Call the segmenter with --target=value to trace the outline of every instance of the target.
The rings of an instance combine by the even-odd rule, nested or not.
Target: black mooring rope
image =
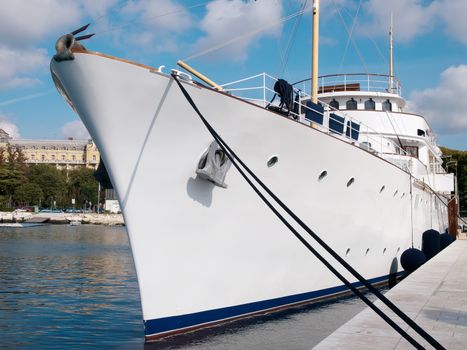
[[[174,74],[173,76],[183,94],[221,148],[225,152],[236,168],[252,188],[274,213],[309,250],[332,272],[350,289],[381,317],[409,342],[417,348],[422,349],[424,348],[393,321],[372,303],[323,258],[287,221],[256,187],[235,161],[236,159],[241,165],[260,186],[303,228],[329,253],[360,281],[371,292],[377,297],[436,349],[446,349],[399,309],[346,262],[336,253],[322,240],[280,200],[240,159],[223,140],[205,119],[188,93]]]

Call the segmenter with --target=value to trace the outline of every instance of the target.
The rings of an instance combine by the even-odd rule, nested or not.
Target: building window
[[[61,157],[62,161],[65,161],[65,155],[62,155]]]
[[[335,99],[334,99],[329,103],[330,107],[332,107],[334,109],[338,110],[339,108],[339,102]]]
[[[383,111],[392,111],[392,104],[389,100],[388,98],[387,100],[382,103],[382,107]]]
[[[76,161],[76,156],[74,155],[72,155],[72,161]]]
[[[45,155],[41,155],[41,160],[44,161],[45,161]]]
[[[375,101],[371,98],[368,100],[366,100],[364,106],[365,110],[375,110]]]
[[[32,160],[35,160],[35,154],[32,154],[31,157]]]
[[[357,110],[357,101],[353,98],[352,98],[346,102],[346,109],[349,110]]]
[[[93,155],[92,157],[93,161],[96,161],[97,159],[96,155]]]
[[[56,157],[57,156],[53,155],[51,157],[52,161],[55,161]]]

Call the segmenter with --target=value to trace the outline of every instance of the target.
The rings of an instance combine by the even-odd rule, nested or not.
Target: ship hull
[[[233,166],[228,170],[225,180],[227,188],[220,187],[196,175],[195,170],[201,157],[213,140],[171,76],[153,71],[146,67],[91,53],[77,53],[73,61],[51,62],[51,70],[62,91],[72,103],[99,149],[117,193],[127,228],[138,278],[147,340],[334,295],[345,290],[341,282],[310,254],[262,202]],[[422,232],[431,228],[444,231],[447,226],[446,210],[426,188],[411,185],[412,176],[392,164],[345,141],[231,96],[184,81],[185,87],[208,121],[237,154],[306,224],[367,279],[377,283],[401,271],[398,261],[403,251],[412,246],[420,249]],[[328,259],[327,254],[308,237],[308,241]],[[279,161],[269,168],[267,163],[275,155]],[[356,280],[346,272],[338,268],[354,284]],[[414,205],[410,190],[421,202]]]

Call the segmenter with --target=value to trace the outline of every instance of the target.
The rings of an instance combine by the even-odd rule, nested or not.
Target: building
[[[50,164],[54,165],[59,169],[63,169],[72,170],[84,166],[94,169],[97,169],[100,159],[99,151],[92,140],[75,140],[71,138],[67,140],[38,140],[12,139],[4,130],[0,129],[0,147],[4,148],[8,145],[21,150],[24,155],[27,164]]]

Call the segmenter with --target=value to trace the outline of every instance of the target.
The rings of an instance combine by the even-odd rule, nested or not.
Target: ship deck
[[[447,349],[465,349],[467,342],[467,242],[465,233],[461,233],[461,237],[385,294],[393,302]],[[312,349],[330,349],[414,349],[412,346],[370,309],[367,308],[338,329]],[[378,300],[377,305],[423,346],[429,349],[430,345],[412,330],[408,330],[408,326]]]

